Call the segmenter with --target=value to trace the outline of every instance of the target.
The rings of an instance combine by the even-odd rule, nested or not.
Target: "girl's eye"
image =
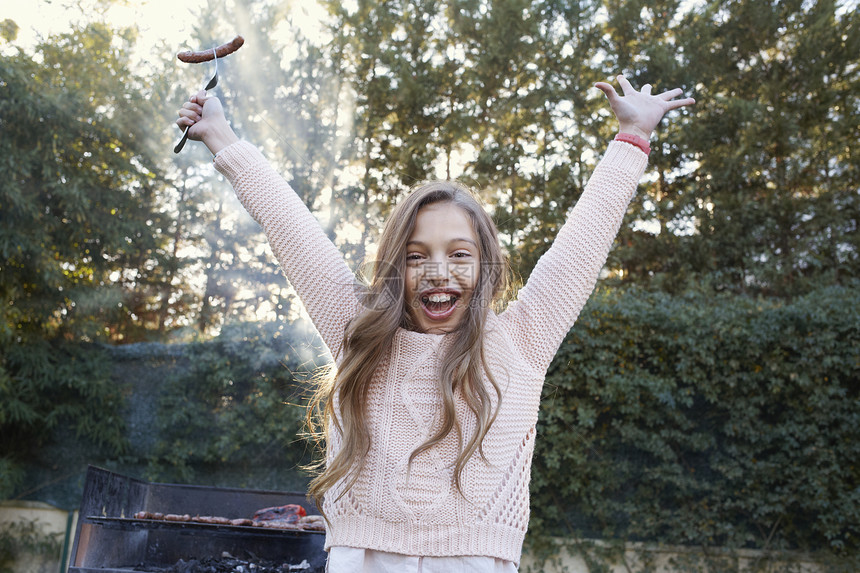
[[[467,258],[472,256],[470,252],[466,251],[458,251],[451,255],[455,258]]]
[[[407,261],[416,261],[421,259],[422,257],[423,256],[417,253],[408,253],[406,257]]]

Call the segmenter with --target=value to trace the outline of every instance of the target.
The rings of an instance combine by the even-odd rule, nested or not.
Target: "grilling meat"
[[[209,524],[224,525],[231,525],[231,520],[227,518],[223,517],[207,516],[199,516],[199,515],[192,518],[192,521]]]
[[[248,526],[294,530],[325,531],[324,519],[319,515],[307,515],[306,511],[302,506],[294,504],[270,507],[256,511],[251,519],[245,518],[232,519],[218,516],[203,516],[197,515],[193,517],[187,514],[164,514],[156,512],[140,511],[133,514],[134,519],[149,520],[159,520],[175,522],[190,522],[219,525]]]
[[[215,59],[216,55],[219,59],[231,54],[241,48],[244,43],[244,38],[238,34],[233,40],[218,47],[217,48],[197,51],[186,51],[178,53],[177,57],[180,61],[188,63],[198,63],[207,62]]]
[[[298,523],[299,519],[307,515],[306,511],[302,506],[293,504],[280,506],[261,509],[255,512],[252,518],[254,521],[269,522],[282,522],[288,524]]]
[[[308,515],[300,518],[299,523],[302,529],[318,531],[325,531],[325,525],[323,516],[319,515]]]

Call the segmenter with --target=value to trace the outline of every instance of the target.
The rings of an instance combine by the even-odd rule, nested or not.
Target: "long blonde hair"
[[[324,495],[340,480],[347,479],[341,495],[350,489],[359,475],[370,446],[370,434],[365,417],[367,394],[373,375],[392,346],[397,328],[413,329],[405,304],[406,244],[413,232],[418,212],[422,207],[436,203],[451,203],[463,209],[470,219],[478,239],[480,268],[476,285],[461,324],[450,335],[453,339],[440,365],[438,386],[442,399],[442,422],[437,432],[412,452],[409,463],[419,454],[432,448],[454,431],[459,438],[460,452],[454,464],[454,478],[457,489],[462,493],[461,476],[466,463],[477,452],[483,457],[482,442],[495,418],[501,399],[501,390],[486,366],[484,351],[484,332],[489,308],[500,302],[508,287],[509,276],[507,259],[499,245],[496,226],[473,194],[464,186],[450,181],[436,181],[419,186],[397,205],[383,229],[369,285],[363,295],[364,310],[355,317],[346,328],[343,343],[343,358],[339,367],[317,387],[308,409],[307,420],[309,432],[323,449],[323,456],[314,467],[319,473],[310,483],[309,494],[321,510]],[[476,417],[476,430],[465,443],[460,424],[456,417],[454,394],[458,387],[467,406]],[[342,444],[336,455],[325,463],[325,452],[330,424],[334,425],[342,437]],[[484,383],[485,373],[496,396],[496,409],[492,407],[491,393]]]

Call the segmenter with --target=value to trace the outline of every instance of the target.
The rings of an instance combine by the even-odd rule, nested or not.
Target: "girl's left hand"
[[[651,95],[651,84],[645,84],[640,91],[636,90],[624,76],[620,75],[617,78],[624,94],[623,97],[618,95],[611,84],[603,82],[597,82],[595,86],[604,92],[620,125],[619,132],[637,135],[647,140],[666,112],[696,103],[693,98],[673,99],[682,94],[682,90],[678,88],[655,95]]]

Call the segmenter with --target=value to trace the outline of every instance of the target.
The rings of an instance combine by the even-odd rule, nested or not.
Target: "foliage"
[[[7,523],[0,525],[0,573],[12,573],[16,570],[15,566],[18,559],[24,556],[30,557],[37,556],[44,558],[43,571],[47,571],[49,565],[56,567],[62,545],[62,533],[44,533],[42,526],[36,521],[22,520],[14,523]]]
[[[657,540],[666,544],[822,552],[841,559],[856,559],[860,552],[860,470],[854,461],[860,458],[860,343],[860,284],[823,288],[790,303],[691,292],[678,296],[640,289],[603,291],[594,296],[559,352],[547,377],[534,464],[531,534],[635,540]]]
[[[3,425],[2,444],[11,457],[0,461],[0,494],[5,498],[37,499],[71,510],[78,505],[87,464],[150,480],[229,487],[242,487],[302,491],[308,479],[300,469],[310,461],[311,451],[302,434],[306,392],[317,367],[327,359],[315,334],[300,320],[285,328],[275,323],[231,325],[215,339],[183,344],[140,343],[120,346],[68,344],[45,367],[63,375],[70,388],[50,388],[24,401],[25,406],[9,404],[10,409],[30,407],[34,421],[31,427],[21,423]],[[96,388],[112,397],[110,402],[101,401],[98,392],[78,397],[82,387]]]
[[[189,143],[179,155],[170,155],[167,167],[175,186],[167,191],[170,209],[175,215],[171,233],[175,267],[173,283],[164,285],[171,299],[184,300],[185,305],[167,318],[185,326],[182,339],[217,336],[221,328],[233,321],[263,320],[287,322],[296,317],[294,300],[257,224],[243,211],[229,185],[214,173],[210,155],[201,144]],[[293,187],[312,208],[328,182],[325,165],[332,153],[326,147],[335,141],[333,130],[320,115],[318,98],[328,101],[324,58],[305,42],[298,49],[303,58],[290,67],[282,65],[285,50],[292,47],[276,41],[271,31],[283,23],[288,7],[282,3],[238,2],[233,6],[211,0],[195,22],[195,31],[186,48],[216,44],[235,33],[238,24],[247,42],[237,55],[218,61],[220,82],[212,93],[223,101],[232,124],[239,134],[260,145],[281,172],[290,174]],[[171,122],[183,101],[199,88],[200,73],[211,74],[212,67],[177,64],[173,54],[180,48],[173,46],[160,51],[158,64],[162,99],[168,103],[159,115],[163,125]]]
[[[57,432],[67,432],[90,445],[94,452],[102,452],[112,456],[121,455],[126,449],[125,423],[121,413],[124,403],[120,390],[112,379],[105,352],[91,345],[77,345],[65,341],[8,342],[2,349],[0,370],[0,476],[0,497],[8,498],[22,486],[23,473],[20,466],[50,441]]]
[[[152,451],[146,454],[149,479],[202,483],[207,481],[206,468],[232,467],[248,474],[256,470],[271,474],[282,474],[282,482],[310,460],[308,446],[301,436],[304,419],[305,385],[315,366],[311,356],[306,353],[300,356],[295,349],[307,345],[309,340],[300,338],[300,327],[298,323],[285,335],[273,324],[262,328],[251,325],[232,328],[212,341],[193,343],[184,349],[183,355],[191,366],[169,376],[158,390],[158,399],[150,431],[158,439]]]
[[[117,454],[123,450],[122,423],[116,412],[120,401],[99,351],[76,345],[76,341],[134,338],[146,329],[150,286],[158,282],[165,238],[152,232],[162,219],[153,197],[159,179],[140,139],[131,133],[131,124],[145,111],[131,103],[141,96],[127,99],[117,94],[135,94],[122,54],[133,39],[128,35],[117,36],[96,24],[91,29],[64,34],[41,47],[39,60],[20,52],[0,58],[0,151],[4,159],[0,164],[0,458],[4,465],[3,495],[19,482],[16,464],[29,450],[41,447],[56,428],[68,426],[80,437],[89,439]]]
[[[6,499],[11,496],[12,492],[16,491],[23,482],[24,476],[24,468],[14,460],[11,452],[7,452],[4,457],[0,457],[0,498]]]
[[[655,90],[678,84],[700,100],[695,108],[665,122],[655,141],[650,174],[632,205],[607,269],[616,280],[676,292],[699,285],[740,293],[791,296],[857,275],[857,160],[851,141],[857,140],[857,14],[835,2],[705,2],[694,8],[684,2],[516,0],[324,3],[330,14],[320,38],[306,36],[292,19],[296,6],[245,0],[230,8],[210,1],[190,42],[207,46],[242,25],[248,36],[247,48],[221,63],[223,80],[216,90],[238,132],[263,147],[357,268],[366,257],[392,204],[418,181],[438,176],[457,177],[479,189],[492,208],[516,269],[525,277],[552,240],[615,128],[595,81],[623,71],[637,84],[656,82]],[[76,335],[101,336],[117,341],[164,337],[179,327],[211,337],[226,321],[290,316],[294,306],[254,224],[241,213],[224,182],[215,181],[199,144],[166,161],[163,125],[199,78],[175,63],[148,62],[152,77],[134,75],[123,55],[132,51],[135,34],[94,24],[36,48],[38,57],[5,56],[7,102],[24,102],[27,113],[3,114],[9,158],[3,181],[25,181],[35,165],[59,164],[31,185],[52,190],[59,230],[42,250],[32,219],[19,197],[39,198],[20,189],[5,199],[4,220],[10,223],[0,243],[25,249],[4,268],[7,274],[26,255],[45,276],[62,276],[74,286],[16,278],[44,308],[37,310]],[[99,172],[110,188],[129,190],[129,204],[92,198],[92,210],[76,190],[89,189]],[[68,150],[85,127],[99,144],[81,153],[53,154],[54,148]],[[154,55],[169,62],[170,46]]]
[[[697,99],[694,121],[678,123],[674,117],[660,129],[651,159],[657,179],[643,187],[632,208],[631,224],[624,227],[610,264],[630,284],[648,284],[674,293],[703,284],[716,290],[787,297],[805,293],[819,285],[846,282],[858,276],[858,210],[860,206],[860,159],[852,142],[858,140],[860,79],[858,64],[860,13],[836,2],[711,1],[688,13],[678,13],[675,2],[647,3],[634,0],[614,3],[619,9],[609,23],[613,31],[609,53],[619,55],[619,63],[631,69],[638,83],[660,80],[659,88],[686,85]],[[625,54],[636,55],[632,61],[622,59]]]
[[[0,165],[0,281],[2,292],[0,311],[4,336],[104,340],[138,339],[152,323],[152,291],[164,279],[160,272],[165,258],[166,237],[154,231],[167,225],[154,193],[162,182],[143,137],[133,127],[148,113],[143,85],[136,84],[123,55],[134,41],[130,32],[120,36],[100,25],[55,37],[40,47],[38,60],[22,52],[0,59],[0,126],[4,132],[0,149],[5,160]]]

